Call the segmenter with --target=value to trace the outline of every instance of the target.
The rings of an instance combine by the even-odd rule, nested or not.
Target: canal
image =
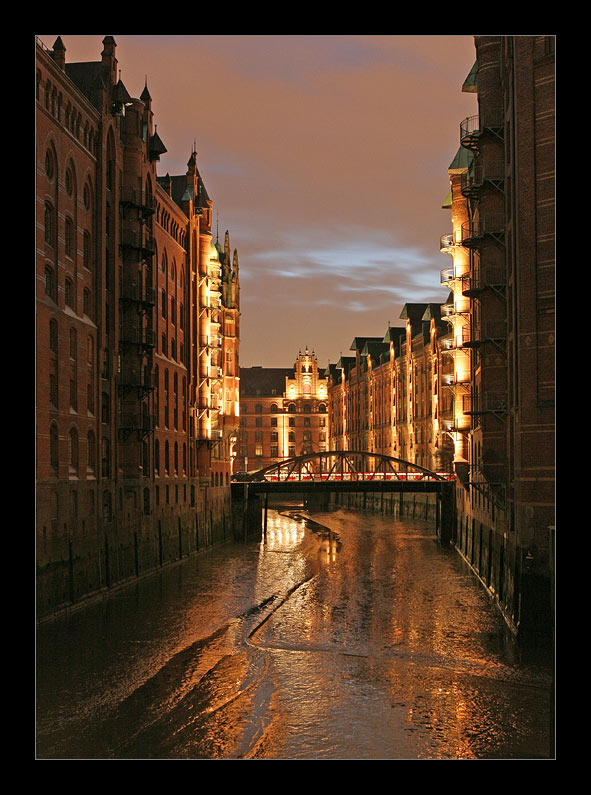
[[[295,507],[269,512],[266,540],[216,547],[129,585],[105,599],[37,627],[36,759],[488,759],[551,758],[551,660],[545,653],[520,651],[490,600],[458,554],[439,545],[431,523],[345,510],[308,514]]]

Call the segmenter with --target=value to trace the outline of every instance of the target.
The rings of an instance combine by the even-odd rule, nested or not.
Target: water
[[[310,516],[295,510],[281,513],[270,510],[266,543],[232,544],[203,553],[127,587],[103,601],[39,627],[37,641],[37,757],[69,759],[397,759],[548,758],[550,754],[551,662],[540,653],[525,659],[489,599],[456,552],[440,547],[428,523],[342,510]]]

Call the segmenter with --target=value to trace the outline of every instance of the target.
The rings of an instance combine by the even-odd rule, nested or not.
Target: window
[[[289,434],[288,438],[289,442],[295,442],[295,432],[291,431],[293,432],[289,432]]]
[[[110,402],[108,393],[103,391],[101,399],[101,421],[104,423],[108,423],[110,419]]]
[[[71,279],[66,278],[65,283],[65,302],[68,307],[73,308],[73,284]]]
[[[75,328],[70,328],[70,348],[69,352],[70,358],[76,360],[77,356],[77,333]]]
[[[261,457],[263,454],[263,448],[262,444],[256,444],[255,447],[255,456]]]
[[[270,405],[270,413],[277,413],[278,409],[276,402]]]
[[[91,246],[90,235],[88,231],[84,231],[83,236],[83,265],[86,269],[90,270],[91,266]]]
[[[278,446],[276,445],[271,445],[271,450],[270,455],[275,458],[278,457]]]
[[[69,258],[73,259],[74,247],[74,230],[72,221],[70,218],[66,218],[65,223],[65,253]]]
[[[54,213],[52,205],[46,201],[44,212],[44,239],[47,244],[53,246],[54,232]]]
[[[277,427],[278,423],[277,421],[277,417],[272,417],[271,420],[271,427]]]
[[[260,414],[262,413],[262,405],[260,404],[256,404],[255,407],[255,413]]]
[[[56,318],[52,318],[49,322],[49,347],[52,352],[57,354],[58,350],[58,326]]]
[[[96,448],[95,437],[93,431],[89,431],[87,438],[87,470],[93,474],[95,470],[96,452]]]
[[[54,284],[53,269],[46,267],[45,270],[45,294],[54,299]]]
[[[50,427],[49,441],[50,445],[50,465],[53,470],[57,474],[59,466],[58,439],[58,431],[57,426],[54,422]]]
[[[70,473],[77,473],[78,469],[78,434],[76,428],[71,428],[69,435],[69,469]]]
[[[289,420],[289,427],[295,427],[295,419],[294,417],[290,417]]]
[[[296,407],[294,403],[290,403],[288,407],[288,412],[291,413],[295,413],[296,411]]]
[[[73,191],[73,179],[71,169],[67,168],[65,176],[65,184],[67,193],[70,197]]]
[[[45,156],[45,166],[46,174],[49,179],[52,179],[54,174],[54,160],[52,152],[48,149]]]

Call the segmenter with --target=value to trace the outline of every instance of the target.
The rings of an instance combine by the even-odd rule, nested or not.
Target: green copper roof
[[[451,187],[442,205],[442,209],[451,209],[452,203],[452,192]]]
[[[472,163],[473,157],[473,152],[463,147],[460,147],[457,152],[452,162],[448,168],[448,172],[457,172],[455,173],[466,171]]]
[[[464,82],[462,86],[462,92],[469,93],[477,93],[477,85],[478,63],[476,60],[470,72]]]

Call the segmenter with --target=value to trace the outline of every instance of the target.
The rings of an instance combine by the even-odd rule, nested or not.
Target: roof
[[[258,366],[247,368],[240,367],[240,397],[253,396],[273,396],[282,397],[285,391],[285,378],[295,378],[294,368],[265,368]]]
[[[351,345],[349,350],[359,350],[361,353],[366,343],[379,343],[383,342],[383,337],[355,337]]]
[[[467,93],[476,93],[477,91],[478,61],[476,60],[464,82],[462,86],[462,92]]]
[[[471,166],[474,156],[472,151],[467,149],[464,147],[460,147],[457,152],[452,162],[448,167],[448,171],[458,173],[466,171]]]
[[[74,62],[65,64],[66,75],[92,103],[98,108],[99,104],[98,99],[98,93],[99,89],[105,89],[108,83],[108,67],[106,70],[101,61],[96,62]]]

